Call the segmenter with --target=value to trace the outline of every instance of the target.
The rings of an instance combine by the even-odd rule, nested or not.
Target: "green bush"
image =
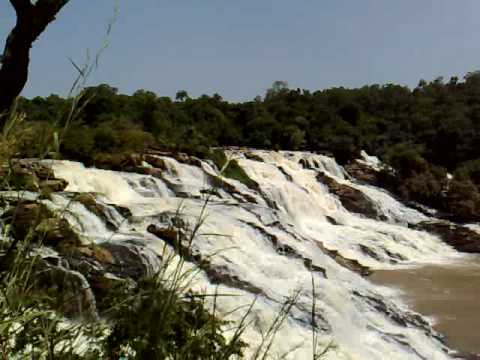
[[[228,178],[236,180],[242,183],[248,187],[252,189],[258,189],[258,185],[255,181],[250,178],[239,164],[237,160],[227,158],[224,151],[219,149],[214,149],[206,156],[211,160],[212,160],[219,170],[222,171],[222,175]]]

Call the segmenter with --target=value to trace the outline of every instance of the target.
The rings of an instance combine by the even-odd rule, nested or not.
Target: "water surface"
[[[381,285],[392,286],[401,290],[403,299],[416,311],[422,314],[433,318],[436,330],[445,335],[448,344],[459,351],[480,353],[480,256],[467,256],[455,263],[446,265],[425,265],[420,267],[397,270],[383,270],[375,272],[371,278],[373,282]]]

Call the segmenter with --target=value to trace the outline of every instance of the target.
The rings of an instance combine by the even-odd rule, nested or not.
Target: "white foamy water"
[[[218,298],[217,310],[225,313],[256,300],[251,317],[254,325],[245,334],[245,341],[254,347],[271,324],[286,297],[299,292],[297,304],[275,338],[273,349],[278,356],[286,354],[286,359],[312,359],[312,295],[316,297],[315,322],[318,326],[319,341],[318,350],[331,344],[323,359],[448,359],[447,349],[429,332],[412,324],[405,326],[397,318],[406,318],[407,309],[400,303],[393,303],[391,290],[371,284],[368,280],[340,265],[322,251],[322,246],[373,269],[392,269],[418,263],[447,262],[459,255],[435,236],[410,229],[407,225],[425,220],[426,216],[404,206],[381,189],[353,183],[333,158],[309,153],[289,152],[250,151],[264,161],[249,160],[242,151],[231,151],[227,155],[235,158],[251,179],[259,185],[259,189],[250,189],[234,180],[225,179],[235,191],[220,189],[209,200],[206,219],[194,243],[194,249],[204,257],[212,255],[211,267],[236,280],[236,285],[212,284],[206,273],[200,272],[195,282],[195,288],[206,292],[235,295]],[[164,156],[167,167],[162,179],[141,175],[86,168],[74,162],[55,162],[53,166],[57,177],[65,178],[69,183],[68,192],[99,192],[106,203],[129,207],[135,221],[122,223],[119,236],[114,234],[113,239],[119,241],[130,236],[144,241],[160,251],[163,242],[145,231],[149,224],[160,223],[161,213],[180,211],[191,224],[199,217],[205,203],[205,191],[213,175],[218,176],[218,171],[205,161],[200,168],[183,164]],[[370,198],[387,220],[381,222],[348,212],[316,177],[319,171],[325,172],[339,182],[355,187]],[[79,220],[92,238],[101,240],[113,235],[80,209]],[[311,272],[305,265],[303,258],[309,259],[312,264],[325,270],[327,279],[318,271]],[[238,311],[229,317],[239,319],[244,313]],[[390,308],[390,317],[381,310],[381,306]],[[312,293],[312,278],[316,288]]]

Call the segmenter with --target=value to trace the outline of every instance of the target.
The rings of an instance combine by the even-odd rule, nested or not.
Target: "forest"
[[[55,95],[18,100],[17,111],[28,114],[24,126],[29,129],[24,135],[18,156],[27,157],[39,156],[55,134],[62,133],[62,140],[58,150],[63,158],[78,160],[101,167],[105,159],[117,158],[133,152],[141,152],[148,148],[170,151],[180,151],[206,158],[211,147],[236,146],[280,150],[305,150],[330,154],[343,164],[358,158],[361,149],[381,158],[388,165],[381,174],[382,184],[404,200],[415,202],[438,209],[448,217],[464,222],[478,221],[480,216],[480,72],[470,72],[461,80],[455,76],[446,82],[442,77],[429,82],[421,80],[415,89],[393,84],[364,86],[355,90],[340,87],[317,91],[290,88],[285,81],[276,81],[263,96],[241,103],[225,101],[219,94],[191,98],[186,91],[178,91],[175,99],[159,96],[150,91],[138,90],[132,95],[120,94],[117,89],[105,84],[85,89],[77,106],[78,112],[73,118],[67,116],[74,100]]]

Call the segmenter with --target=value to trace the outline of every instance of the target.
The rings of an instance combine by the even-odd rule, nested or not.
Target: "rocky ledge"
[[[32,286],[43,298],[52,300],[54,308],[70,318],[89,320],[95,319],[112,304],[110,300],[120,286],[135,286],[138,281],[151,278],[160,271],[162,263],[161,258],[147,246],[132,239],[119,242],[103,242],[97,244],[79,234],[69,221],[66,211],[62,212],[51,208],[51,202],[40,197],[36,200],[5,196],[0,211],[0,223],[9,224],[6,238],[8,251],[0,255],[0,262],[5,266],[11,263],[20,243],[27,243],[33,267]],[[86,193],[71,194],[63,192],[67,185],[67,181],[61,180],[62,186],[49,187],[50,193],[63,191],[61,195],[81,204],[105,222],[106,226],[115,228],[109,217],[110,209],[98,200],[94,194]],[[40,163],[31,161],[18,161],[15,166],[14,175],[41,181],[51,181],[55,179],[50,169]],[[20,183],[17,190],[28,190],[29,182]]]
[[[360,214],[372,219],[381,219],[381,215],[373,201],[360,191],[348,185],[342,184],[320,171],[317,176],[317,180],[327,186],[330,192],[337,196],[342,204],[348,211]]]
[[[15,159],[0,167],[0,179],[4,180],[0,182],[0,190],[23,190],[37,192],[48,193],[62,191],[66,188],[68,184],[65,180],[56,178],[51,168],[37,159]]]
[[[459,251],[469,253],[480,253],[480,234],[477,232],[467,227],[446,221],[429,221],[427,222],[422,222],[416,225],[417,229],[436,234],[445,242]]]
[[[380,173],[367,164],[359,160],[355,160],[344,166],[347,173],[354,178],[359,181],[367,184],[375,186],[379,186],[380,183],[379,176]]]

